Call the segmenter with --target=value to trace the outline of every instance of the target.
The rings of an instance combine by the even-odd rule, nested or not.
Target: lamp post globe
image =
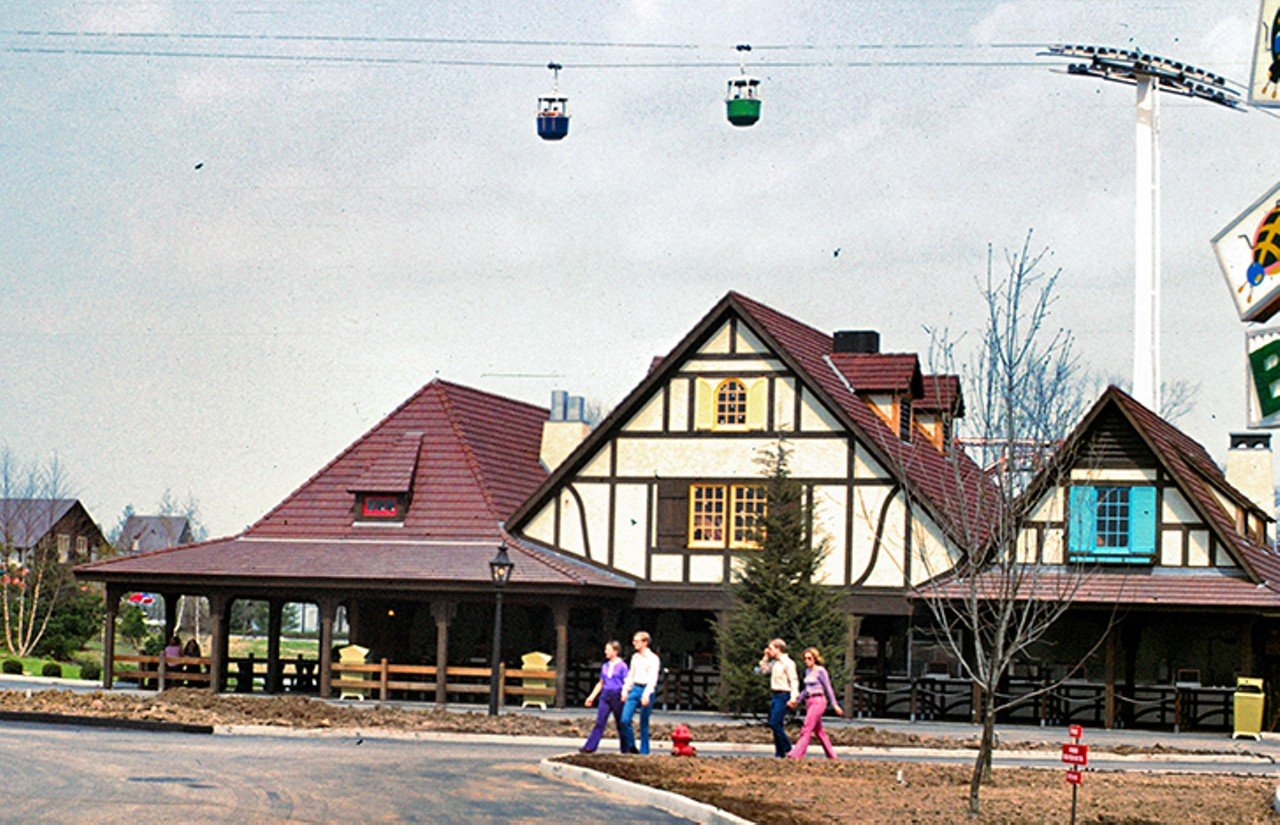
[[[489,707],[489,716],[496,716],[499,712],[500,665],[502,606],[503,589],[509,580],[514,566],[508,555],[508,547],[504,539],[489,564],[491,576],[495,589],[495,611],[492,650]]]

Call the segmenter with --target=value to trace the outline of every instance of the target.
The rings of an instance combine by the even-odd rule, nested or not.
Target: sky
[[[98,0],[94,2],[5,2],[0,29],[0,445],[32,461],[58,455],[88,511],[108,529],[127,503],[147,513],[166,493],[195,499],[212,535],[232,534],[257,519],[421,386],[438,377],[544,405],[556,387],[614,406],[727,290],[738,290],[821,329],[879,329],[885,351],[925,351],[929,327],[978,328],[983,308],[976,288],[988,254],[1018,247],[1028,231],[1060,275],[1052,322],[1072,331],[1085,369],[1128,380],[1133,359],[1134,90],[1051,72],[1036,44],[1097,43],[1167,55],[1247,83],[1258,10],[1255,2],[1069,0],[825,2],[622,0],[614,3],[400,2]],[[1198,385],[1194,409],[1178,423],[1223,461],[1229,432],[1245,428],[1244,332],[1208,240],[1277,181],[1277,119],[1168,97],[1162,103],[1163,378]],[[756,45],[748,60],[763,83],[763,119],[749,130],[725,122],[723,96],[741,42]],[[559,82],[573,115],[569,138],[550,144],[534,136],[535,98],[550,89],[549,60],[566,65]]]

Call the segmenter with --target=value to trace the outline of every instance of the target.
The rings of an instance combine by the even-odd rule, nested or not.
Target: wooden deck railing
[[[438,670],[436,666],[390,664],[386,658],[376,663],[356,664],[333,663],[331,689],[342,692],[377,694],[380,701],[387,701],[392,691],[435,694]],[[554,700],[556,693],[554,686],[557,674],[555,670],[511,669],[500,663],[498,674],[499,703],[503,704],[507,696],[536,697],[550,703]],[[492,668],[450,666],[445,668],[445,693],[456,695],[468,694],[489,695],[491,688]],[[525,680],[548,683],[545,687],[527,684]]]
[[[137,655],[116,655],[114,659],[113,678],[118,681],[136,681],[140,687],[153,683],[160,690],[177,685],[196,685],[207,686],[210,682],[211,659],[200,657],[172,657]],[[121,668],[121,664],[134,666]]]

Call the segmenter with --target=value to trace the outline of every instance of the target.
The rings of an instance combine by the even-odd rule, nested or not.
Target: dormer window
[[[403,500],[400,496],[381,494],[365,494],[360,497],[360,518],[371,520],[401,520],[403,516]]]
[[[747,414],[748,398],[746,385],[740,379],[730,378],[720,383],[715,392],[716,426],[747,426]]]

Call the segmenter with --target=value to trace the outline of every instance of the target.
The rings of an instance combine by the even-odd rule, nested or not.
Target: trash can
[[[1233,739],[1247,736],[1259,741],[1263,717],[1265,696],[1264,691],[1264,682],[1261,678],[1238,677],[1233,699],[1234,723]]]
[[[369,650],[364,647],[352,644],[339,649],[339,664],[344,665],[357,665],[366,663]],[[372,692],[372,687],[368,688],[343,687],[340,694],[341,699],[363,699]],[[372,679],[373,673],[342,673],[343,681],[354,680],[366,681]]]
[[[529,670],[547,670],[553,657],[547,654],[539,652],[532,652],[522,655],[522,669]],[[523,696],[522,707],[537,706],[545,710],[547,706],[546,696],[525,694]],[[524,688],[546,689],[554,686],[545,679],[532,679],[526,678],[521,680]]]

